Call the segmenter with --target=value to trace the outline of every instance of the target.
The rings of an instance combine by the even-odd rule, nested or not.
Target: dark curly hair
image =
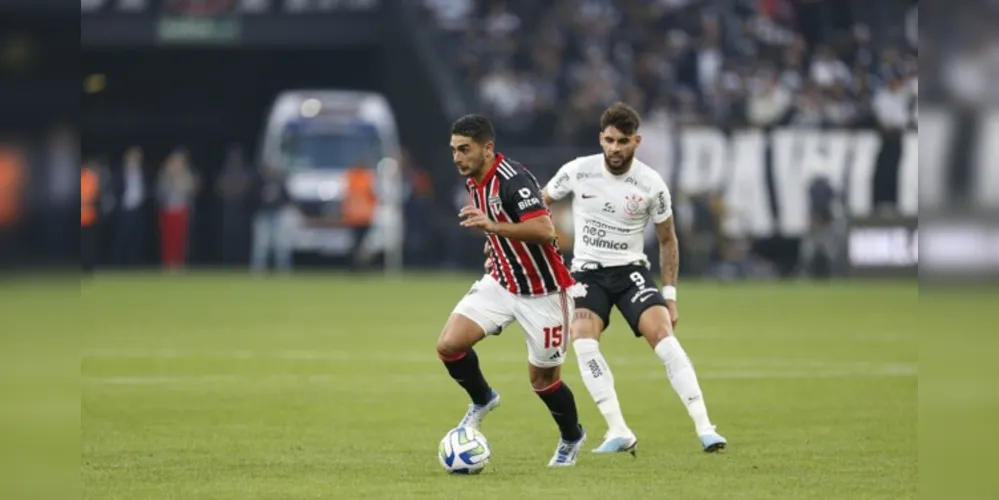
[[[600,128],[601,132],[608,127],[613,127],[617,129],[622,133],[626,135],[632,135],[636,133],[641,123],[640,117],[637,111],[630,106],[622,102],[617,102],[606,109],[601,115]]]

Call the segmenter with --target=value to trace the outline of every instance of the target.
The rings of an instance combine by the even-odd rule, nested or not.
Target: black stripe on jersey
[[[501,286],[509,289],[509,285],[506,275],[509,271],[510,265],[505,259],[505,255],[500,252],[496,251],[496,242],[500,239],[494,235],[487,234],[486,236],[494,250],[492,254],[493,264],[493,270],[492,274],[497,280]],[[470,184],[469,187],[474,206],[485,213],[489,217],[489,210],[484,204],[485,200],[479,195],[485,196],[484,189],[481,194],[475,186]]]
[[[516,254],[511,245],[510,241],[505,238],[497,237],[503,252],[505,258],[510,264],[519,294],[526,295],[531,295],[531,289],[523,266],[519,261]]]
[[[541,278],[546,292],[551,292],[559,290],[557,282],[550,264],[544,254],[542,247],[535,245],[526,245],[529,252],[535,263],[538,270],[538,274]]]
[[[528,176],[538,189],[541,189],[541,185],[531,171],[525,168],[521,170]]]
[[[507,261],[510,265],[518,289],[518,293],[523,294],[531,294],[531,287],[525,269],[513,247],[514,243],[503,237],[497,235],[496,237]],[[493,179],[489,186],[489,198],[499,198],[502,185],[499,179]],[[498,213],[493,212],[491,205],[486,212],[488,217],[494,221],[498,221]],[[504,162],[501,162],[500,169],[502,168]]]

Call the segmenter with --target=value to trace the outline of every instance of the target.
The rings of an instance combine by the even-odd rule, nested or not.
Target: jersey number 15
[[[557,326],[544,328],[544,349],[561,347],[564,339],[563,334],[563,328],[562,324]]]

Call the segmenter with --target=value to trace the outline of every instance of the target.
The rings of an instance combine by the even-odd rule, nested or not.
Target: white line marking
[[[262,375],[243,375],[221,374],[198,375],[116,376],[83,377],[84,382],[101,385],[196,385],[243,384],[254,387],[262,383],[275,384],[334,384],[346,389],[353,385],[350,379],[356,375],[340,374],[271,373]],[[845,367],[814,370],[710,370],[699,372],[697,378],[707,380],[766,380],[799,379],[807,380],[847,378],[909,378],[918,376],[918,369],[913,365],[899,363],[895,364],[872,365],[866,369]],[[392,379],[393,384],[412,384],[426,388],[435,382],[447,383],[448,379],[446,373],[436,374],[396,374],[382,377]],[[665,379],[665,374],[658,371],[654,373],[638,373],[624,372],[615,374],[615,378],[621,380],[642,380]],[[489,380],[499,382],[514,382],[523,380],[523,374],[491,374]]]
[[[364,350],[354,352],[342,351],[285,350],[281,351],[170,349],[127,349],[98,348],[83,350],[82,359],[91,361],[104,360],[144,359],[155,360],[215,360],[292,361],[389,363],[400,364],[439,364],[434,352],[420,353],[411,352],[405,353],[375,352]],[[712,369],[728,372],[744,370],[751,372],[755,370],[793,372],[807,374],[813,371],[834,370],[856,373],[866,373],[888,367],[892,369],[903,366],[915,373],[918,365],[905,363],[865,362],[840,362],[790,358],[719,358],[707,356],[703,359],[694,359],[698,367],[707,373]],[[662,362],[650,352],[648,356],[604,356],[612,367],[619,366],[658,367]],[[481,353],[484,364],[524,364],[527,360],[526,354],[496,353]]]

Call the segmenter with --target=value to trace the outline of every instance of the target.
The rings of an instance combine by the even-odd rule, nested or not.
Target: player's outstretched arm
[[[555,241],[557,236],[553,222],[546,209],[542,208],[521,218],[521,222],[511,223],[492,221],[480,210],[472,206],[465,206],[458,215],[463,218],[461,225],[465,227],[476,228],[488,234],[494,234],[503,237],[535,244],[543,244]]]
[[[557,236],[553,221],[549,215],[545,214],[536,216],[518,223],[497,223],[493,231],[497,235],[508,238],[536,244],[544,244],[554,242]]]

